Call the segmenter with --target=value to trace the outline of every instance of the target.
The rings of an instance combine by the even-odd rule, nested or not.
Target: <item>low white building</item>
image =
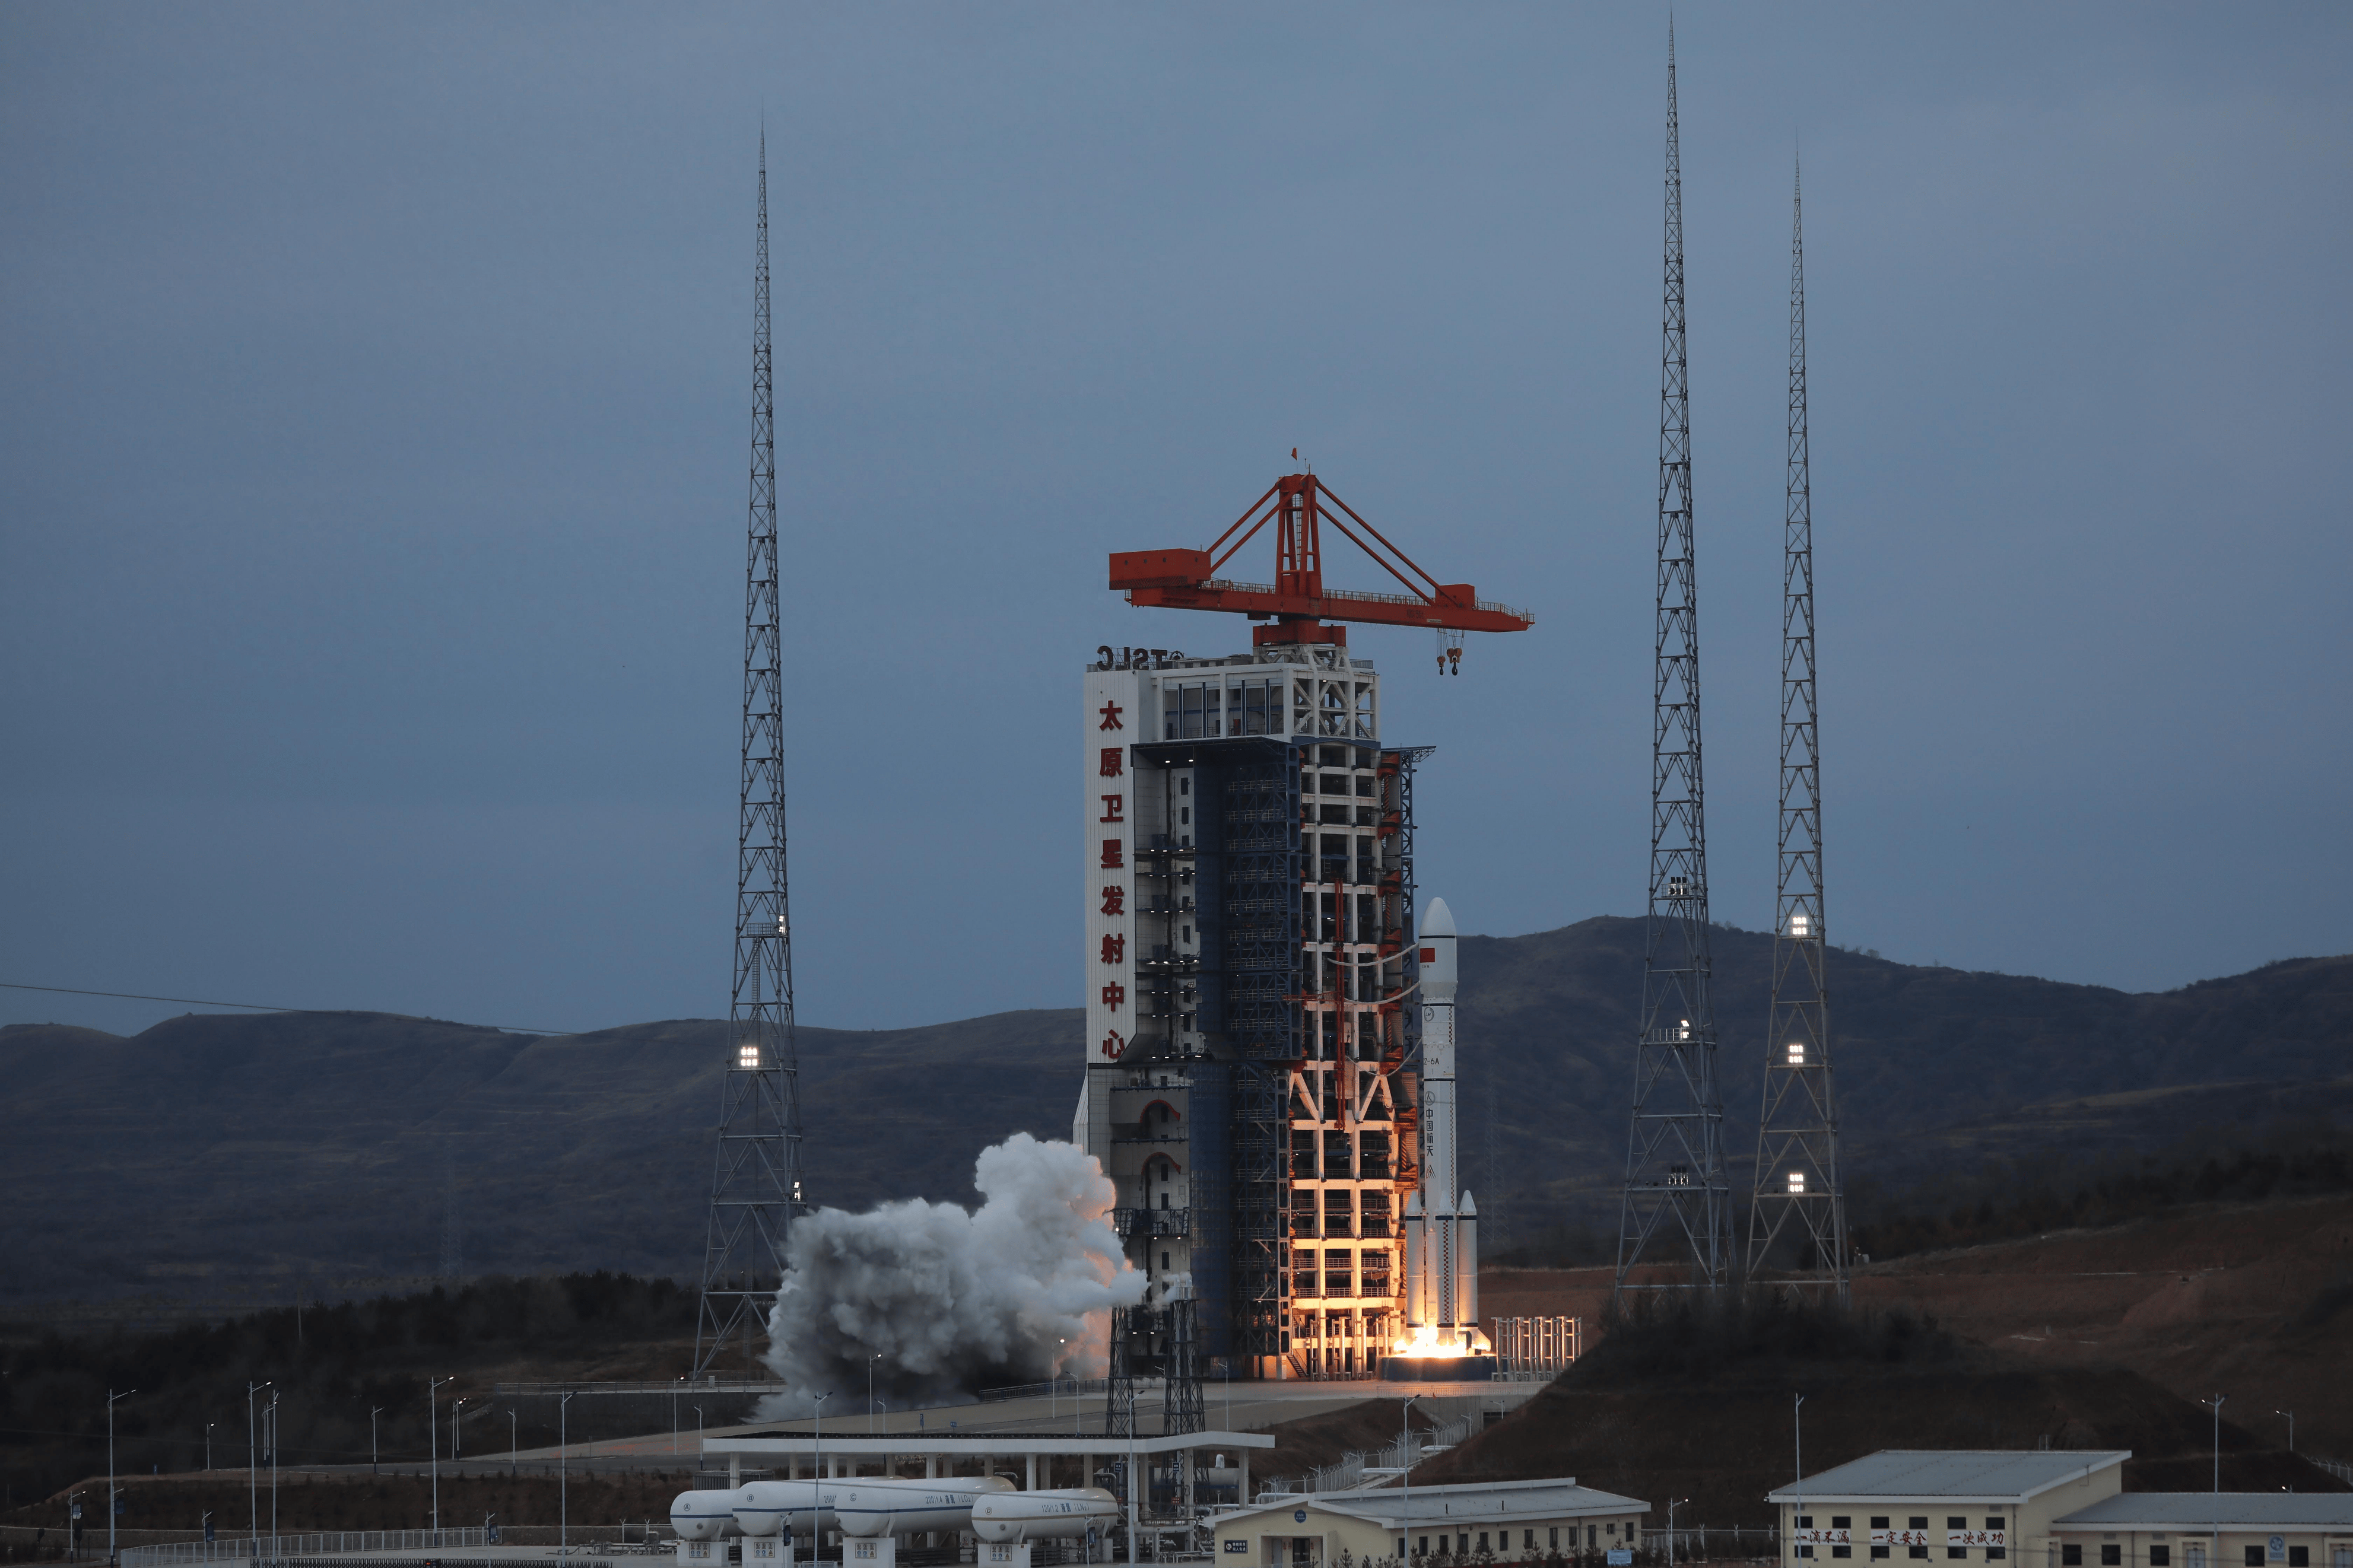
[[[1779,1509],[1784,1568],[1829,1560],[2024,1563],[2031,1568],[2045,1568],[2045,1556],[2055,1562],[2053,1526],[2057,1520],[2117,1495],[2128,1451],[1883,1451],[1812,1476],[1767,1496]]]
[[[1337,1563],[1345,1553],[1357,1561],[1491,1552],[1499,1562],[1557,1552],[1636,1550],[1647,1505],[1636,1500],[1580,1486],[1571,1478],[1492,1483],[1466,1483],[1281,1496],[1219,1516],[1213,1521],[1216,1561],[1237,1568],[1309,1568]]]
[[[2030,1568],[2353,1568],[2353,1493],[2120,1493],[2053,1521],[2053,1550],[2048,1561]]]

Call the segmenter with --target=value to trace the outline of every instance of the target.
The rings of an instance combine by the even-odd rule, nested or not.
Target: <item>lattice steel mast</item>
[[[1847,1299],[1849,1257],[1827,1022],[1824,922],[1802,243],[1801,179],[1793,179],[1781,735],[1776,929],[1758,1147],[1746,1268],[1755,1275],[1785,1229],[1804,1237],[1804,1265],[1816,1272],[1809,1282]]]
[[[1686,361],[1683,224],[1673,33],[1670,26],[1667,110],[1662,366],[1654,657],[1654,731],[1651,846],[1645,973],[1616,1284],[1623,1291],[1637,1263],[1667,1261],[1671,1251],[1686,1258],[1691,1286],[1715,1290],[1727,1283],[1733,1245],[1712,1005]]]
[[[801,1205],[801,1129],[793,1016],[783,761],[778,541],[776,523],[768,228],[764,132],[760,150],[754,303],[754,388],[739,824],[739,871],[728,1056],[718,1130],[693,1371],[698,1379],[740,1335],[747,1373],[781,1279],[789,1225]]]

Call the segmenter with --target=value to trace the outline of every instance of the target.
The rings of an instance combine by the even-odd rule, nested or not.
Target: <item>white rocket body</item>
[[[1434,1329],[1438,1340],[1462,1342],[1478,1323],[1476,1209],[1470,1194],[1461,1186],[1457,1120],[1456,1005],[1459,982],[1456,927],[1444,900],[1432,900],[1423,912],[1419,947],[1422,1019],[1422,1122],[1424,1142],[1420,1191],[1409,1197],[1407,1211],[1408,1326]]]

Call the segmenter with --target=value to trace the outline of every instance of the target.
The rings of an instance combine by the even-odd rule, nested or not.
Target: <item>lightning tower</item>
[[[1792,268],[1790,292],[1782,705],[1776,926],[1759,1137],[1746,1268],[1754,1276],[1786,1229],[1799,1239],[1810,1285],[1826,1288],[1843,1302],[1848,1292],[1848,1248],[1828,1034],[1810,510],[1800,181],[1793,181]]]
[[[780,638],[780,597],[776,492],[768,230],[764,132],[759,164],[754,335],[754,395],[739,821],[739,868],[730,1026],[692,1373],[699,1379],[739,1337],[747,1374],[781,1279],[789,1226],[801,1203],[801,1144],[786,876]]]
[[[1715,1290],[1728,1283],[1732,1240],[1711,988],[1685,333],[1683,229],[1673,34],[1670,26],[1667,105],[1662,368],[1654,651],[1654,725],[1651,846],[1644,981],[1616,1283],[1624,1291],[1638,1262],[1662,1262],[1679,1250],[1689,1263],[1689,1285]]]

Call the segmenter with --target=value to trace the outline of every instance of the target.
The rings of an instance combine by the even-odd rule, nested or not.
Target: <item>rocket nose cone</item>
[[[1457,930],[1448,905],[1442,898],[1433,898],[1426,904],[1420,925],[1420,934],[1424,937],[1451,937],[1457,935]]]

